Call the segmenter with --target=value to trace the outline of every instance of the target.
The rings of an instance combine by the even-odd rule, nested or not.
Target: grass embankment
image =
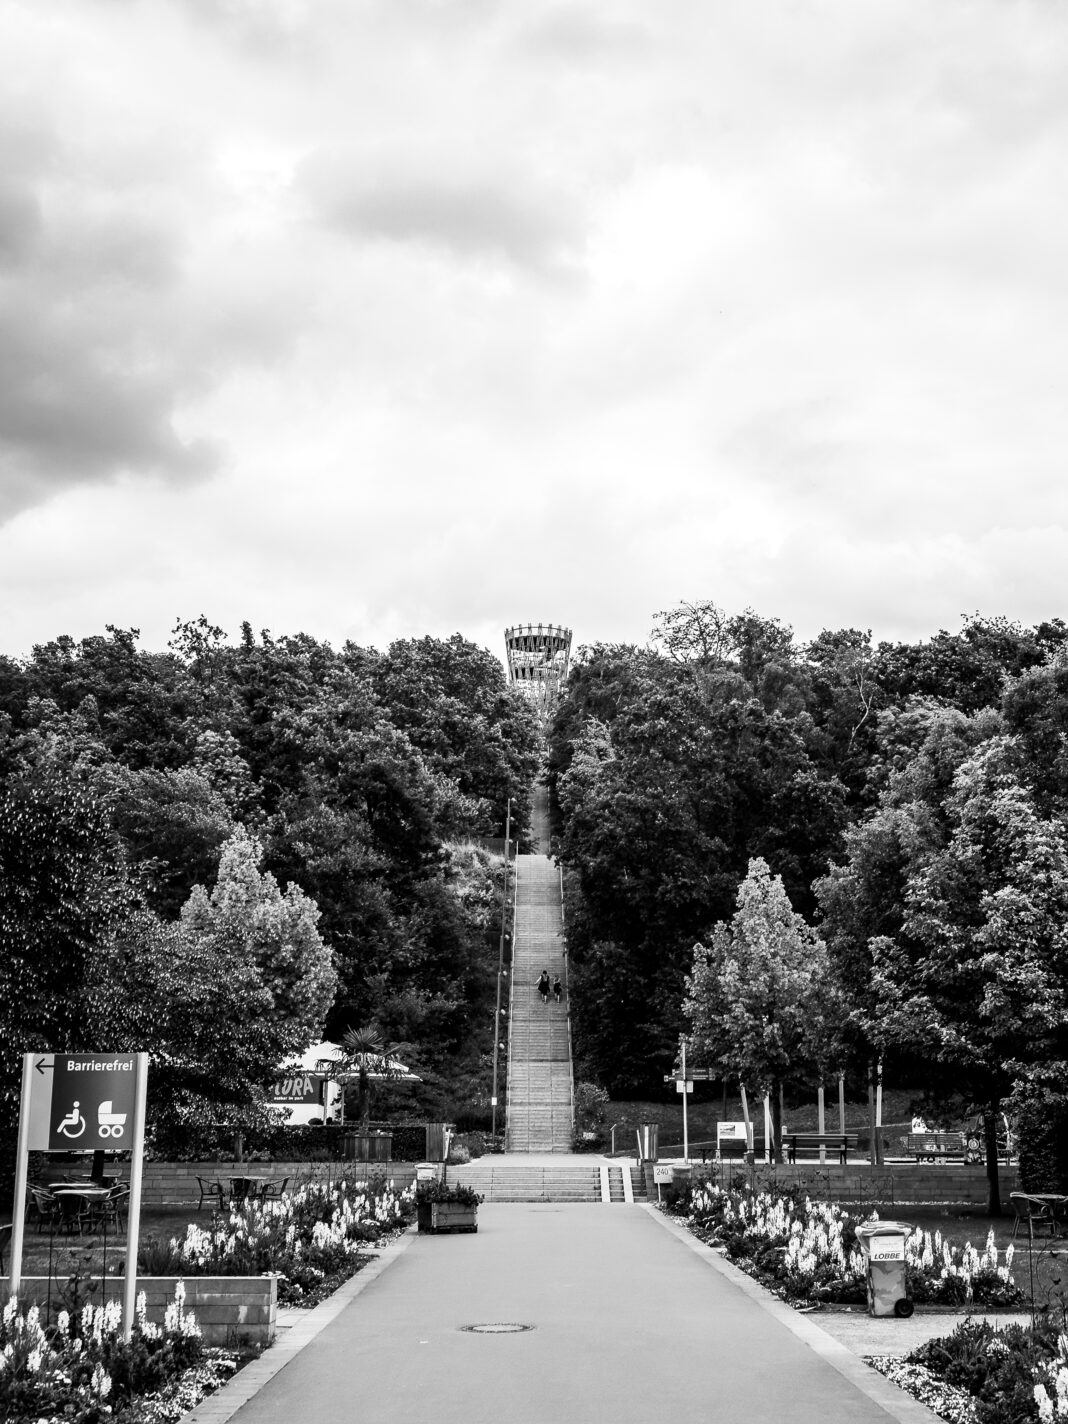
[[[683,1137],[682,1096],[672,1091],[669,1095],[665,1084],[665,1096],[659,1100],[611,1101],[606,1108],[605,1121],[608,1126],[615,1124],[617,1150],[630,1151],[635,1141],[635,1131],[642,1124],[658,1123],[660,1148],[682,1143]],[[710,1085],[698,1083],[689,1098],[687,1109],[688,1135],[691,1151],[699,1155],[701,1147],[715,1149],[717,1122],[722,1121],[742,1121],[743,1115],[740,1097],[728,1097],[724,1106],[723,1096]],[[892,1140],[911,1131],[913,1091],[883,1092],[883,1134]],[[816,1131],[818,1127],[817,1103],[813,1101],[786,1107],[783,1129],[788,1132]],[[867,1100],[845,1102],[845,1125],[848,1132],[866,1131],[869,1125]],[[828,1086],[825,1105],[825,1131],[839,1131],[839,1106],[836,1093]],[[763,1133],[763,1103],[759,1100],[750,1100],[749,1111],[757,1136]]]

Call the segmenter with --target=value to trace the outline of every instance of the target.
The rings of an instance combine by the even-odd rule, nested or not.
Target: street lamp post
[[[504,951],[506,935],[510,833],[510,825],[512,798],[508,797],[506,815],[505,862],[502,892],[501,915],[501,923],[494,1023],[492,1106],[492,1134],[496,1134],[498,1099],[498,1064],[499,1058],[502,981],[504,968]]]

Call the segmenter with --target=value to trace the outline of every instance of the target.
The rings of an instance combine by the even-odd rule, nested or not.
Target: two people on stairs
[[[543,969],[538,981],[537,987],[543,1003],[548,1003],[550,991],[551,991],[557,1003],[561,1002],[562,994],[562,984],[558,974],[550,984],[548,969]]]

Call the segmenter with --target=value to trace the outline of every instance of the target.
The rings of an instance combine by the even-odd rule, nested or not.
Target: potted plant
[[[430,1181],[418,1183],[416,1195],[418,1230],[425,1233],[477,1232],[477,1207],[484,1198],[469,1186],[450,1184],[445,1181]]]

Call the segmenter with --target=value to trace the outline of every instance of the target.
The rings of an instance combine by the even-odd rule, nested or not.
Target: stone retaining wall
[[[186,1293],[185,1308],[195,1316],[206,1344],[222,1346],[249,1344],[265,1347],[274,1341],[277,1323],[277,1278],[265,1276],[243,1277],[205,1277],[184,1277]],[[139,1277],[138,1290],[145,1293],[148,1320],[161,1324],[166,1310],[173,1301],[177,1277]],[[34,1303],[44,1304],[49,1296],[49,1279],[45,1277],[23,1277],[20,1286],[20,1301],[24,1307]],[[122,1278],[115,1278],[108,1281],[108,1299],[122,1299]],[[51,1284],[51,1300],[54,1308],[59,1298],[54,1280]],[[0,1278],[0,1292],[6,1300],[6,1278]],[[95,1294],[91,1299],[99,1305],[100,1299]]]
[[[841,1165],[810,1163],[772,1167],[760,1164],[750,1168],[738,1162],[726,1162],[719,1169],[713,1163],[674,1167],[674,1181],[709,1180],[725,1185],[742,1177],[757,1190],[800,1192],[825,1200],[892,1208],[922,1203],[936,1203],[967,1208],[984,1208],[988,1199],[985,1166],[956,1164],[897,1164],[875,1169],[862,1164]],[[1018,1189],[1018,1167],[1003,1165],[1000,1170],[1000,1187],[1003,1210],[1007,1210],[1009,1193]],[[650,1200],[656,1197],[652,1163],[646,1163],[645,1174]]]

